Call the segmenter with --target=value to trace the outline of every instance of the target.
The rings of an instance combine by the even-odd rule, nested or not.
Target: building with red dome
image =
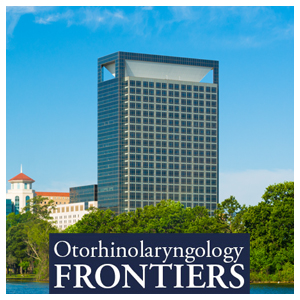
[[[92,207],[97,207],[97,201],[81,201],[78,199],[83,199],[82,195],[73,196],[74,203],[70,203],[70,193],[56,192],[37,192],[32,189],[32,185],[35,181],[31,178],[22,172],[22,165],[21,167],[21,172],[9,180],[11,188],[6,195],[6,215],[13,212],[17,214],[21,213],[23,209],[28,203],[29,200],[36,196],[40,196],[44,198],[41,204],[47,204],[49,200],[53,200],[56,207],[50,214],[53,218],[58,229],[62,230],[75,223],[88,213],[87,208]],[[80,191],[81,187],[73,188],[72,189],[74,195],[74,189]],[[96,194],[92,194],[92,200],[96,198]],[[94,186],[88,186],[89,190]],[[83,190],[83,197],[86,189]]]
[[[22,170],[22,165],[21,168],[21,172],[17,175],[7,181],[9,181],[11,185],[11,189],[7,191],[6,198],[7,203],[10,202],[10,204],[14,206],[14,211],[16,214],[20,212],[26,205],[26,204],[29,200],[35,196],[35,192],[32,188],[32,183],[36,182],[31,178],[23,173]]]
[[[37,192],[32,189],[32,184],[36,181],[31,178],[22,172],[22,165],[21,167],[20,173],[9,180],[11,187],[6,194],[6,214],[13,212],[17,214],[27,205],[29,200],[36,196],[41,196],[47,199],[44,199],[44,204],[53,199],[55,204],[69,204],[69,193],[55,192]]]

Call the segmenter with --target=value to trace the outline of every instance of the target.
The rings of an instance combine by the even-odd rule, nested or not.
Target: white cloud
[[[35,14],[54,9],[51,7],[44,7],[24,6],[10,6],[6,7],[6,20],[7,24],[6,28],[7,36],[10,37],[13,35],[13,32],[21,16],[25,14]]]
[[[73,11],[69,10],[63,13],[50,14],[44,17],[37,17],[35,18],[35,22],[41,24],[47,24],[59,21],[60,20],[66,20],[70,22],[74,14]]]
[[[127,17],[125,16],[123,11],[119,9],[104,9],[101,7],[92,7],[94,8],[86,7],[82,7],[77,10],[73,10],[72,13],[67,16],[61,16],[68,20],[68,25],[81,25],[86,26],[92,29],[97,29],[101,25],[113,26],[117,24],[122,24],[128,21]]]
[[[75,23],[77,24],[81,24],[86,25],[89,27],[97,28],[98,27],[100,23],[104,22],[104,18],[101,13],[99,8],[92,8],[94,9],[88,8],[82,8],[76,13],[80,14],[81,17],[79,18],[80,20]]]
[[[281,183],[285,181],[294,181],[294,171],[290,169],[284,170],[280,169],[272,171],[268,170],[248,170],[240,172],[220,172],[220,185],[219,189],[220,193],[219,201],[221,202],[225,199],[230,197],[230,194],[234,196],[240,204],[246,204],[246,206],[252,205],[256,205],[262,201],[261,197],[264,193],[266,188],[270,185]]]
[[[122,11],[117,11],[115,12],[110,15],[114,18],[121,19],[125,19],[124,15]]]
[[[209,7],[171,6],[160,9],[151,6],[137,7],[125,10],[121,7],[41,7],[26,6],[22,7],[7,7],[7,38],[11,38],[21,16],[25,14],[31,14],[35,15],[35,22],[44,25],[60,21],[64,21],[67,26],[75,25],[80,26],[85,26],[92,30],[96,30],[100,28],[110,29],[116,26],[123,26],[125,32],[129,31],[146,39],[150,35],[159,35],[166,32],[173,33],[177,30],[180,35],[184,25],[186,29],[185,35],[193,37],[193,40],[198,41],[200,37],[206,36],[207,42],[211,47],[244,48],[262,47],[278,40],[288,40],[293,39],[294,33],[294,27],[293,20],[285,20],[282,14],[269,7]]]
[[[35,15],[34,23],[46,25],[54,23],[60,21],[66,21],[67,26],[76,25],[81,25],[89,27],[92,29],[97,29],[102,23],[110,27],[118,24],[122,24],[128,22],[128,18],[127,18],[122,10],[117,8],[113,8],[105,9],[101,7],[92,7],[68,8],[64,11],[60,12],[55,12],[57,9],[57,7],[39,7],[29,6],[25,7],[19,6],[13,7],[7,7],[6,11],[7,15],[7,38],[12,38],[14,30],[18,23],[22,15],[27,14],[31,14]]]
[[[20,15],[28,13],[33,13],[37,11],[37,8],[33,6],[9,6],[6,8],[6,12],[9,13],[19,14]]]

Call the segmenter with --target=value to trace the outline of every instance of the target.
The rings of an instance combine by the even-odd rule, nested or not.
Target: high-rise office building
[[[97,169],[98,191],[98,207],[104,209],[109,208],[119,213],[134,210],[139,207],[155,204],[163,199],[171,199],[183,203],[185,207],[204,206],[213,212],[218,202],[218,186],[219,182],[218,155],[218,116],[219,82],[218,61],[122,52],[117,52],[98,59],[98,165]],[[204,83],[200,81],[212,70],[213,74],[212,83]],[[113,75],[112,79],[104,80],[105,68]]]

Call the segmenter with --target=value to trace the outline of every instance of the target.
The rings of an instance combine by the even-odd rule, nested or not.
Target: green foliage
[[[282,270],[280,273],[281,276],[279,280],[284,281],[294,281],[294,265],[289,262],[288,262],[283,265]]]
[[[260,272],[250,272],[250,281],[255,281],[270,282],[274,281],[275,282],[290,282],[294,281],[294,267],[291,263],[287,263],[283,265],[282,270],[271,274],[262,271]]]
[[[262,197],[262,198],[265,202],[269,204],[273,204],[281,202],[285,202],[287,201],[290,203],[294,203],[294,182],[286,182],[282,183],[271,185],[267,187],[265,192]]]
[[[9,274],[11,269],[14,270],[15,270],[15,265],[16,267],[17,261],[18,261],[16,257],[11,254],[8,254],[6,257],[6,263],[7,273]],[[15,271],[14,272],[15,274]]]
[[[80,220],[76,223],[72,225],[67,227],[64,231],[64,233],[95,233],[99,232],[104,233],[108,233],[113,232],[112,223],[112,221],[115,216],[115,215],[112,211],[108,210],[102,210],[94,208],[92,208],[90,213],[84,215],[81,220]]]
[[[48,278],[49,274],[49,233],[54,233],[59,231],[53,226],[52,218],[50,216],[51,209],[54,209],[53,200],[46,204],[42,204],[45,199],[40,196],[30,200],[29,203],[19,215],[15,215],[14,213],[9,214],[6,221],[6,226],[7,230],[6,234],[7,258],[7,264],[11,264],[15,269],[16,265],[26,269],[27,270],[31,261],[36,267],[37,279],[41,279]],[[13,264],[12,262],[12,257],[16,258]]]
[[[187,225],[187,216],[189,213],[189,209],[185,210],[181,203],[168,200],[167,201],[163,200],[155,206],[147,206],[142,209],[138,208],[135,212],[131,212],[128,214],[124,213],[115,219],[117,227],[121,232],[136,233],[177,233],[182,232]]]
[[[225,199],[222,203],[218,204],[217,210],[215,210],[214,215],[215,217],[218,221],[218,223],[223,224],[224,231],[222,232],[231,233],[237,233],[242,231],[243,229],[243,215],[247,209],[245,205],[241,206],[235,198],[234,196],[230,196],[229,198]]]
[[[220,203],[212,218],[206,208],[198,206],[185,209],[181,203],[170,200],[163,200],[155,206],[146,206],[135,211],[116,215],[113,211],[91,208],[89,213],[84,215],[81,220],[65,229],[64,233],[250,233],[250,264],[251,272],[250,277],[252,281],[292,281],[294,277],[294,182],[286,182],[269,186],[262,197],[263,201],[255,206],[241,206],[236,199],[232,196]],[[35,197],[21,214],[17,215],[13,213],[7,216],[6,224],[7,248],[7,268],[15,271],[19,266],[27,271],[29,264],[35,266],[33,272],[37,274],[37,278],[48,278],[49,260],[49,234],[58,232],[50,216],[50,212],[54,207],[53,202],[43,205],[44,198]]]
[[[27,257],[27,245],[25,241],[26,237],[26,228],[24,224],[28,221],[29,217],[28,213],[20,215],[16,215],[12,213],[7,216],[6,225],[6,259],[9,269],[13,269],[15,274],[15,272],[19,264],[23,259]]]
[[[181,203],[170,200],[163,200],[155,206],[151,205],[140,208],[133,212],[123,213],[119,215],[115,215],[111,210],[102,211],[98,209],[94,209],[88,214],[84,215],[82,219],[75,224],[70,226],[63,231],[66,233],[196,233],[194,232],[203,233],[214,232],[218,233],[223,232],[224,224],[218,224],[217,220],[209,217],[207,209],[203,207],[185,208]]]
[[[28,261],[23,261],[19,263],[19,265],[25,272],[25,274],[28,268],[29,268],[30,264]]]
[[[277,184],[269,186],[262,197],[264,200],[255,206],[250,206],[243,215],[244,228],[243,232],[250,232],[250,241],[251,271],[268,275],[282,272],[284,266],[294,264],[294,182],[286,182],[285,183]]]
[[[20,223],[24,223],[28,219],[29,215],[28,213],[17,214],[17,215],[14,213],[10,213],[6,218],[6,230],[7,230],[11,227],[16,226]]]

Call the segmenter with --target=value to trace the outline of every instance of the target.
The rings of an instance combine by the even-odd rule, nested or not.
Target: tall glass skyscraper
[[[163,199],[171,199],[183,203],[185,207],[204,206],[211,211],[215,209],[218,202],[219,168],[218,136],[219,78],[218,61],[165,56],[122,52],[117,52],[98,59],[98,179],[98,207],[104,209],[109,208],[119,213],[130,211],[146,205],[154,205]],[[213,83],[202,83],[201,81],[212,69],[213,75]],[[104,80],[104,67],[113,75],[114,79]]]

